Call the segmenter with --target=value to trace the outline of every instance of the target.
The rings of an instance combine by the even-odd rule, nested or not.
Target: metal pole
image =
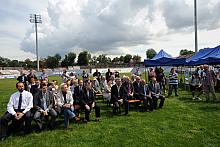
[[[36,48],[37,62],[37,71],[39,71],[39,61],[38,48],[38,41],[37,28],[37,23],[35,22],[35,26],[36,38]],[[35,17],[35,21],[37,20],[36,14],[33,16]]]
[[[194,20],[195,34],[195,53],[197,53],[198,49],[198,43],[197,30],[197,0],[194,0]]]

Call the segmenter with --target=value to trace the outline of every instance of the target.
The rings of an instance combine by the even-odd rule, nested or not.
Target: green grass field
[[[58,125],[56,129],[52,131],[45,131],[38,133],[34,131],[30,135],[23,137],[14,135],[7,138],[4,142],[0,142],[0,147],[13,146],[75,146],[79,147],[84,146],[135,146],[133,147],[142,146],[166,146],[170,147],[183,146],[220,146],[220,103],[207,103],[200,101],[200,102],[191,100],[191,96],[189,92],[179,90],[179,98],[173,97],[166,99],[164,108],[153,112],[137,112],[135,109],[131,110],[129,116],[112,116],[111,113],[112,112],[111,108],[107,108],[101,100],[97,102],[101,107],[101,112],[102,118],[100,122],[92,121],[86,124],[82,123],[72,123],[69,129],[65,130],[63,126],[63,119],[58,120]],[[16,91],[15,86],[16,80],[12,79],[0,80],[0,115],[2,116],[6,110],[6,106],[10,95]],[[93,112],[90,117],[95,120],[94,112]],[[218,99],[220,96],[218,93]]]

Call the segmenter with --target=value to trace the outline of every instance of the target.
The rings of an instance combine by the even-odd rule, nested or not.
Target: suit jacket
[[[139,87],[137,81],[135,81],[134,83],[133,81],[134,92],[133,97],[135,98],[139,98],[144,96],[144,86],[141,82],[139,85]]]
[[[95,98],[93,90],[89,90],[89,94],[88,96],[87,91],[84,87],[82,101],[80,102],[83,102],[81,103],[85,105],[90,103],[95,102]]]
[[[123,87],[121,86],[119,90],[119,92],[117,86],[116,84],[112,86],[111,89],[111,101],[112,103],[116,102],[120,99],[123,98]]]
[[[123,94],[123,98],[126,99],[129,97],[129,85],[130,87],[130,94],[134,93],[133,92],[133,88],[134,90],[133,85],[133,84],[129,82],[130,83],[125,82],[127,83],[124,82],[122,85],[122,90],[123,88],[122,92]]]
[[[82,103],[83,94],[84,86],[82,86],[82,90],[80,93],[79,86],[79,85],[75,87],[74,90],[74,96],[73,94],[74,102],[77,103]]]
[[[43,110],[44,108],[44,103],[42,91],[41,89],[39,92],[34,95],[34,107],[38,110]],[[46,94],[46,101],[47,109],[49,109],[53,108],[54,104],[54,100],[52,92],[48,91]]]
[[[150,83],[149,88],[153,96],[155,94],[160,94],[160,87],[159,83],[155,83],[155,85],[152,83]]]
[[[57,96],[57,100],[58,106],[62,107],[65,103],[63,94],[61,91],[57,93],[59,94],[55,95]],[[67,91],[66,94],[66,100],[67,104],[69,104],[73,105],[74,99],[73,101],[72,93],[69,91]]]

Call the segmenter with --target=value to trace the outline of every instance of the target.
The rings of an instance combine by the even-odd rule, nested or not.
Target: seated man
[[[144,95],[143,90],[144,85],[141,83],[141,78],[138,76],[136,76],[136,79],[133,83],[134,90],[134,94],[133,95],[134,99],[139,99],[139,100],[143,98],[143,93]]]
[[[81,103],[81,108],[85,110],[85,115],[84,122],[86,122],[90,120],[89,117],[90,113],[93,108],[95,109],[96,120],[99,121],[100,117],[100,107],[96,105],[98,104],[95,103],[95,98],[94,93],[92,89],[92,85],[91,82],[87,82],[85,86],[85,89],[83,90],[83,94],[81,102],[82,104]]]
[[[153,102],[153,109],[156,110],[157,108],[157,103],[158,99],[160,99],[159,108],[162,108],[165,100],[165,97],[160,94],[160,87],[159,82],[158,84],[155,77],[153,77],[151,81],[152,81],[150,85],[149,86],[150,92],[151,90],[151,95]]]
[[[149,102],[151,112],[153,109],[152,110],[153,106],[153,101],[151,95],[151,93],[149,87],[146,83],[145,80],[142,80],[141,83],[143,86],[142,90],[143,94],[144,95],[140,97],[140,100],[143,100],[144,107],[144,111],[148,111],[148,104]]]
[[[62,110],[62,111],[64,114],[64,124],[65,128],[68,128],[70,118],[71,119],[75,119],[75,115],[73,111],[74,111],[73,102],[73,100],[72,93],[69,91],[66,83],[62,83],[64,84],[61,84],[60,88],[62,89],[60,91],[57,95],[57,101],[58,105]]]
[[[31,93],[27,91],[24,90],[24,83],[20,82],[19,81],[16,85],[16,87],[18,91],[11,95],[9,102],[7,105],[7,112],[1,117],[0,122],[0,138],[1,140],[5,140],[7,136],[8,132],[9,129],[14,131],[14,129],[17,129],[19,125],[23,123],[23,121],[25,121],[24,132],[26,134],[30,133],[31,119],[31,114],[30,110],[33,106],[33,97]],[[14,128],[8,128],[8,125],[10,121],[12,121],[12,125],[10,125]]]
[[[79,86],[74,87],[74,92],[73,96],[74,100],[74,103],[73,103],[76,115],[78,118],[76,119],[80,119],[80,114],[79,113],[80,107],[82,104],[83,89],[85,88],[83,85],[83,80],[79,80],[78,85]]]
[[[51,129],[53,129],[55,126],[55,121],[57,114],[53,107],[54,107],[54,100],[52,92],[48,91],[48,89],[47,85],[43,84],[41,87],[43,88],[34,96],[34,107],[36,110],[35,115],[34,113],[34,118],[37,122],[38,126],[39,126],[40,130],[42,130],[44,122],[44,120],[48,121],[49,117],[50,116],[51,116],[51,120],[49,120],[48,124]]]
[[[120,85],[122,85],[121,80],[120,78],[116,78],[115,83],[116,81],[116,84],[112,86],[111,91],[111,103],[112,103],[114,107],[113,108],[113,113],[116,114],[117,114],[118,111],[120,107],[124,102],[125,105],[125,115],[127,115],[128,114],[129,106],[127,99],[126,100],[124,96],[123,98],[124,93],[123,95],[124,92],[123,87]]]

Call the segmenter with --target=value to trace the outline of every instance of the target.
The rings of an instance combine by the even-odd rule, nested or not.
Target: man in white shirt
[[[0,138],[1,140],[5,140],[9,129],[8,126],[8,125],[11,120],[13,125],[10,126],[14,126],[14,128],[10,128],[10,130],[14,130],[14,129],[18,128],[18,124],[22,124],[21,122],[25,121],[24,132],[26,134],[30,133],[31,119],[31,114],[30,110],[33,106],[33,97],[31,93],[27,91],[24,90],[24,85],[21,81],[16,84],[16,89],[17,87],[18,91],[11,95],[9,102],[7,105],[7,112],[1,117],[0,122]]]

